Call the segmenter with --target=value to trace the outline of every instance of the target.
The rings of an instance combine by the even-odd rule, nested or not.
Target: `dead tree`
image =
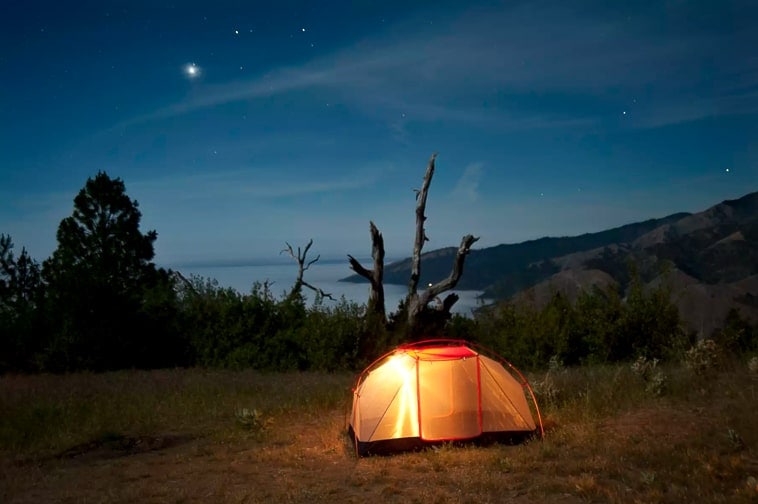
[[[424,224],[426,219],[425,210],[428,191],[435,169],[436,152],[430,158],[421,189],[417,191],[416,202],[416,229],[408,293],[406,302],[408,314],[408,324],[411,330],[416,327],[419,317],[424,310],[435,309],[444,315],[449,316],[452,307],[458,299],[457,294],[451,293],[436,308],[430,308],[429,303],[443,293],[454,288],[462,275],[466,255],[469,253],[471,247],[479,238],[469,234],[463,237],[457,252],[451,273],[448,277],[420,292],[418,290],[418,283],[420,278],[421,256],[423,247],[428,238],[425,231]]]
[[[384,257],[385,254],[383,238],[373,221],[370,221],[370,231],[372,243],[372,247],[373,269],[369,270],[364,267],[352,256],[348,254],[349,261],[351,269],[368,280],[371,286],[370,291],[367,312],[376,317],[376,320],[383,325],[386,323],[385,299],[383,285]]]
[[[449,318],[452,307],[459,298],[453,292],[433,308],[428,305],[442,293],[454,288],[462,275],[465,258],[471,247],[479,239],[471,235],[463,236],[450,275],[445,279],[420,292],[417,290],[420,277],[421,255],[424,244],[428,240],[424,226],[426,218],[424,214],[429,188],[435,169],[436,153],[430,158],[421,189],[415,190],[417,203],[416,210],[416,229],[408,294],[406,300],[408,326],[411,331],[416,327],[423,312],[433,309],[440,317]],[[383,324],[386,324],[385,305],[383,283],[384,257],[384,245],[382,236],[372,221],[370,225],[372,244],[373,269],[369,270],[364,267],[353,257],[349,255],[350,267],[358,274],[369,280],[371,286],[368,313],[378,315]]]
[[[325,292],[321,289],[310,284],[304,280],[304,273],[309,267],[320,259],[320,254],[314,259],[307,262],[307,254],[314,241],[311,238],[303,251],[299,246],[296,255],[291,244],[285,242],[288,247],[279,253],[287,253],[298,263],[298,274],[292,289],[288,297],[290,300],[301,293],[303,287],[307,287],[316,293],[318,297],[334,300],[331,294]]]

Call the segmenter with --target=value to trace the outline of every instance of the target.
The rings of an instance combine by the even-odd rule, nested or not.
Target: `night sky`
[[[696,211],[758,189],[758,1],[545,2],[277,1],[215,2],[7,0],[0,10],[0,230],[40,261],[53,253],[58,222],[72,213],[74,195],[100,170],[124,180],[129,196],[140,203],[143,231],[157,229],[156,262],[162,265],[275,257],[287,242],[303,246],[311,237],[321,257],[369,256],[369,219],[383,232],[389,257],[408,256],[412,249],[415,197],[430,154],[439,152],[437,171],[429,193],[426,250],[458,244],[465,233],[482,237],[477,247],[595,231],[680,211]]]

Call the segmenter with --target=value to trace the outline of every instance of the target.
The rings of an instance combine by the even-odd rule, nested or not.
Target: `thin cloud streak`
[[[290,178],[285,175],[279,179],[272,179],[270,173],[280,173],[285,174],[292,171],[285,168],[269,169],[257,168],[253,170],[240,170],[191,175],[180,177],[175,176],[135,182],[130,184],[136,191],[172,195],[188,200],[215,198],[221,197],[226,198],[241,196],[265,199],[276,199],[315,194],[331,194],[362,189],[373,185],[376,181],[377,177],[369,172],[362,174],[351,173],[349,177],[340,177],[329,180],[304,180],[301,176],[297,178]],[[265,177],[260,175],[267,172]]]

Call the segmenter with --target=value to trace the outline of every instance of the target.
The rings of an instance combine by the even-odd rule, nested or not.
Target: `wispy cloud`
[[[310,176],[304,175],[302,171],[283,167],[260,167],[253,169],[204,173],[147,179],[130,184],[136,191],[153,193],[158,192],[166,196],[172,196],[188,200],[240,197],[250,197],[264,199],[274,199],[315,194],[335,194],[348,191],[354,191],[370,186],[376,182],[377,175],[369,170],[351,173],[335,177],[324,177],[316,173]]]
[[[297,66],[275,68],[251,80],[204,86],[185,100],[132,120],[128,124],[167,118],[231,102],[252,100],[296,91],[322,89],[339,93],[350,106],[366,114],[383,116],[402,134],[404,122],[447,120],[474,125],[528,128],[563,127],[591,121],[593,112],[557,113],[544,105],[532,110],[505,100],[497,107],[482,107],[482,101],[526,92],[534,94],[533,99],[541,94],[593,96],[631,103],[635,96],[653,88],[654,94],[646,97],[648,108],[657,111],[655,119],[643,123],[646,127],[736,112],[733,107],[718,107],[718,103],[729,90],[724,87],[737,81],[749,87],[758,83],[758,60],[724,52],[745,44],[754,36],[744,30],[735,31],[731,38],[687,30],[680,24],[668,31],[650,25],[651,16],[632,17],[613,12],[593,14],[560,4],[532,2],[519,5],[452,13],[446,22],[429,25],[412,18],[402,21],[393,31],[366,38],[350,47]],[[701,75],[703,64],[714,64],[733,77],[722,83],[704,87]],[[669,10],[662,13],[676,17],[676,7],[655,7]]]
[[[452,192],[454,197],[463,199],[469,202],[476,202],[479,198],[479,187],[483,172],[483,164],[478,162],[467,165],[462,175],[457,182]]]

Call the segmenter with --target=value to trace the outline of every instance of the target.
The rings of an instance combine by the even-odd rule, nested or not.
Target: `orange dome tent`
[[[509,363],[491,353],[487,357],[476,345],[460,340],[442,340],[438,339],[403,345],[377,359],[362,372],[355,386],[349,428],[358,455],[383,454],[417,448],[430,443],[467,440],[512,441],[544,433],[541,417],[534,394],[525,377]],[[531,408],[527,399],[527,393],[532,402]]]

